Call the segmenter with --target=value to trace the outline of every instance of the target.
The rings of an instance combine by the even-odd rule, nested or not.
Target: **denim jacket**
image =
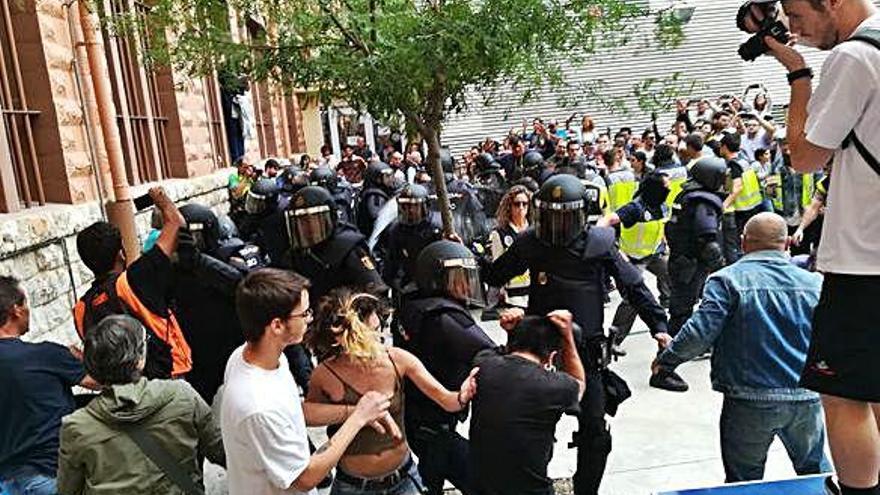
[[[805,362],[810,340],[812,315],[819,298],[822,280],[821,275],[805,271],[791,264],[785,253],[771,249],[748,253],[736,263],[718,271],[708,278],[699,308],[682,328],[658,362],[661,368],[671,369],[699,355],[714,346],[711,362],[711,378],[713,389],[735,399],[763,401],[800,401],[818,399],[818,394],[798,387],[799,378]]]

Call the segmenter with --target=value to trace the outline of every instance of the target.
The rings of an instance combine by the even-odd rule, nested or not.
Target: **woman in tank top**
[[[304,410],[307,423],[311,426],[328,425],[328,435],[344,421],[365,392],[376,391],[390,396],[391,404],[386,417],[372,428],[363,428],[351,443],[338,465],[331,495],[368,494],[407,495],[421,493],[421,482],[407,443],[404,428],[404,379],[408,379],[424,393],[447,411],[456,412],[466,407],[476,391],[475,368],[458,391],[449,391],[430,374],[418,358],[403,349],[382,346],[381,331],[388,312],[384,302],[370,294],[352,292],[346,289],[336,289],[321,300],[313,323],[306,338],[308,343],[320,362],[312,374]]]

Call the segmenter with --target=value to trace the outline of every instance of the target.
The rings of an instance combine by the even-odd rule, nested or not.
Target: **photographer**
[[[880,242],[880,204],[876,201],[880,183],[880,135],[876,131],[880,125],[880,43],[869,40],[880,40],[880,16],[870,0],[782,0],[782,7],[789,19],[791,31],[798,41],[831,52],[822,66],[822,79],[813,94],[811,82],[812,72],[799,52],[769,36],[763,38],[771,54],[787,69],[791,95],[787,125],[792,167],[800,172],[813,172],[834,159],[825,225],[818,255],[818,266],[825,274],[820,300],[813,318],[813,338],[801,384],[822,394],[831,448],[843,494],[879,494],[880,442],[877,425],[880,418],[880,363],[873,355],[880,341],[880,332],[873,326],[880,314],[875,298],[880,291],[880,262],[875,251]],[[745,31],[757,32],[774,13],[770,4],[745,5],[741,13]]]

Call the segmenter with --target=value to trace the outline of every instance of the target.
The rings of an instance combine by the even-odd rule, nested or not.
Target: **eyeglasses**
[[[512,203],[512,205],[518,207],[528,207],[529,203],[528,201],[516,201]]]
[[[291,313],[288,318],[290,319],[299,318],[308,319],[313,315],[313,311],[312,308],[307,308],[306,310],[300,313]]]

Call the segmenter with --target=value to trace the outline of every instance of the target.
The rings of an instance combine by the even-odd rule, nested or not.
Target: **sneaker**
[[[834,476],[829,476],[825,478],[824,485],[824,491],[825,495],[841,495],[841,491],[838,485],[834,480]]]
[[[649,385],[652,387],[674,392],[686,392],[689,388],[687,382],[676,373],[671,371],[660,371],[659,373],[652,375],[649,381]]]

